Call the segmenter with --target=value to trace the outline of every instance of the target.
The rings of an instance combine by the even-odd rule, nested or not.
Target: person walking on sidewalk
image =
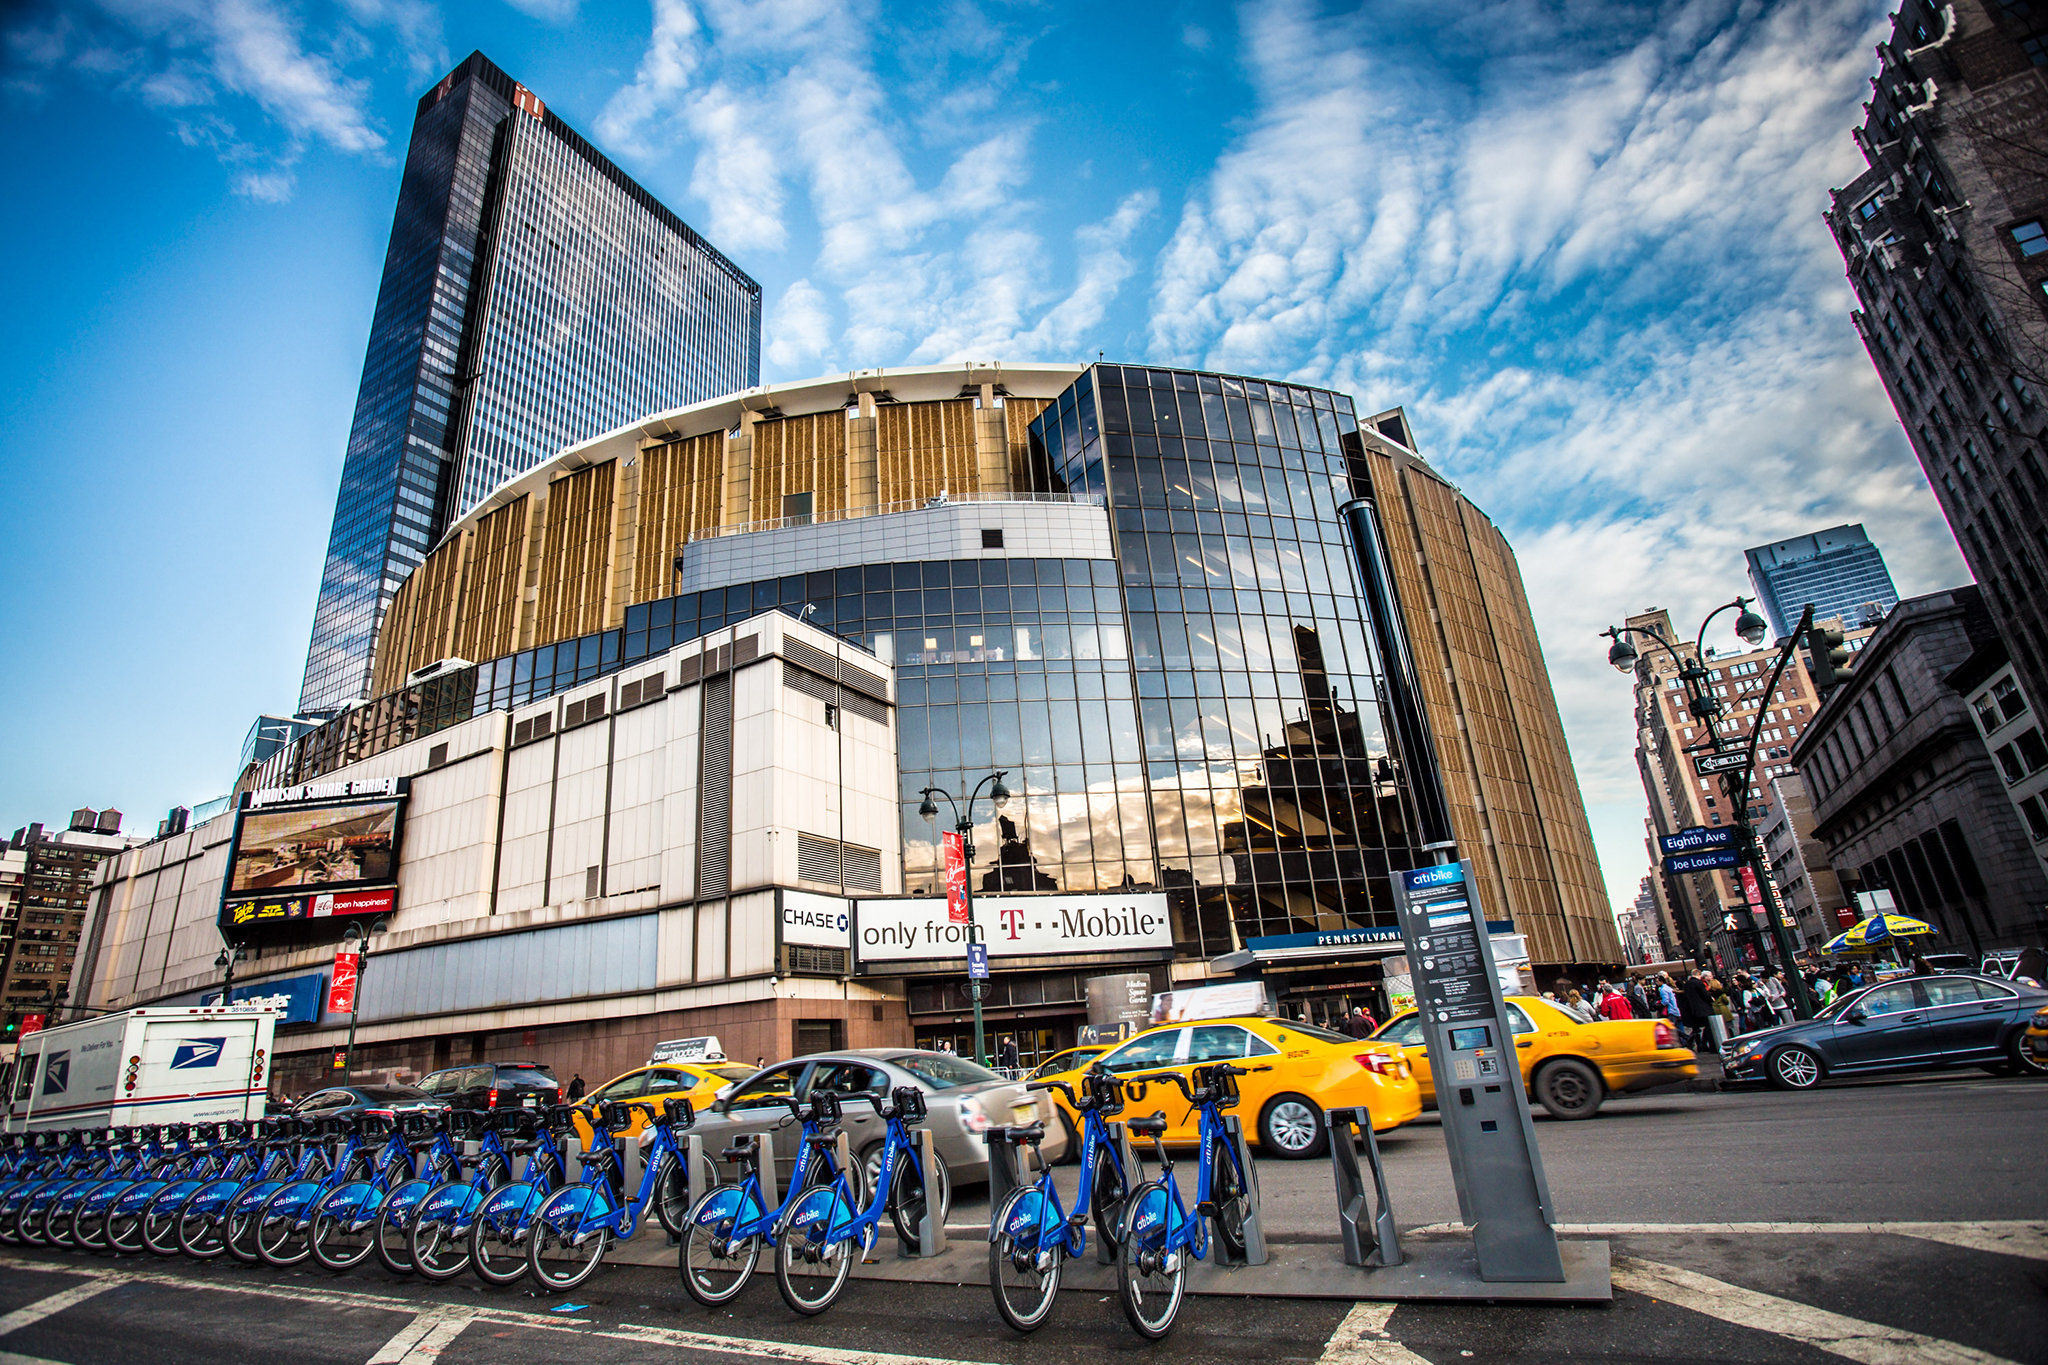
[[[1635,1016],[1628,997],[1617,987],[1610,987],[1599,1003],[1599,1012],[1601,1017],[1610,1021],[1632,1020]]]
[[[1762,988],[1767,1004],[1776,1023],[1783,1024],[1793,1022],[1793,1012],[1788,1001],[1786,985],[1781,971],[1774,970],[1766,974]]]
[[[1697,1050],[1703,1049],[1709,1038],[1707,1019],[1714,1011],[1704,978],[1699,972],[1690,972],[1679,990],[1679,1005],[1681,1026],[1687,1037],[1689,1046]]]

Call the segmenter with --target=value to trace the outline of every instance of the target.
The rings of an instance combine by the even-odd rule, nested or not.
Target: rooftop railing
[[[1027,503],[1104,506],[1105,500],[1100,494],[1075,493],[977,492],[958,495],[943,493],[932,498],[900,501],[869,507],[853,507],[823,512],[757,520],[735,525],[698,529],[690,537],[691,542],[716,538],[876,516],[939,508],[964,503]]]

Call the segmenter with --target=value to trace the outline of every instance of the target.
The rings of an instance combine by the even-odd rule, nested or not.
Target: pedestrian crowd
[[[1737,970],[1725,981],[1708,973],[1690,973],[1675,981],[1669,972],[1630,976],[1614,981],[1600,979],[1585,991],[1563,978],[1544,997],[1575,1018],[1587,1022],[1659,1018],[1672,1023],[1686,1047],[1717,1050],[1720,1039],[1740,1033],[1793,1021],[1792,1005],[1782,972],[1772,970],[1753,974]]]

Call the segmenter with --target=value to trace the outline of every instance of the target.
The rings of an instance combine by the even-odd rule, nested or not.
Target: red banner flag
[[[942,833],[949,923],[965,925],[970,923],[968,899],[968,876],[962,835],[957,832]]]
[[[356,1009],[356,992],[359,975],[360,953],[341,947],[335,955],[326,1006],[327,1013],[354,1013]]]
[[[1763,902],[1760,886],[1754,869],[1748,866],[1740,868],[1740,878],[1743,885],[1747,902],[1753,906],[1761,906]]]

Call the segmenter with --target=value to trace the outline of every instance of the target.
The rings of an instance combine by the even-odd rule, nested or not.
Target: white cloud
[[[816,372],[830,350],[833,319],[827,297],[806,279],[798,279],[779,293],[770,303],[763,323],[765,359],[778,372],[799,374]]]
[[[576,19],[579,7],[578,0],[505,0],[511,7],[530,17],[550,24],[564,25]]]
[[[1820,213],[1827,189],[1860,169],[1850,137],[1881,16],[1861,2],[1815,0],[1751,9],[1695,0],[1662,9],[1563,12],[1390,10],[1343,21],[1289,2],[1241,11],[1242,49],[1257,105],[1205,179],[1188,194],[1153,279],[1151,337],[1162,355],[1215,367],[1295,374],[1353,389],[1368,410],[1405,403],[1428,455],[1501,524],[1518,550],[1589,801],[1607,811],[1637,809],[1601,832],[1610,887],[1630,894],[1644,867],[1627,686],[1606,667],[1597,629],[1652,605],[1691,621],[1746,587],[1744,547],[1839,521],[1866,521],[1905,592],[1933,590],[1966,575],[1845,315],[1852,303]]]
[[[211,16],[215,70],[224,85],[250,96],[296,135],[316,135],[343,152],[374,152],[384,147],[384,137],[370,125],[365,107],[368,92],[365,83],[343,78],[326,59],[304,52],[295,28],[282,12],[260,0],[216,0]]]
[[[700,27],[695,12],[687,0],[654,0],[651,38],[630,84],[615,92],[598,118],[597,131],[607,142],[627,151],[644,152],[641,135],[686,88],[699,62]]]

